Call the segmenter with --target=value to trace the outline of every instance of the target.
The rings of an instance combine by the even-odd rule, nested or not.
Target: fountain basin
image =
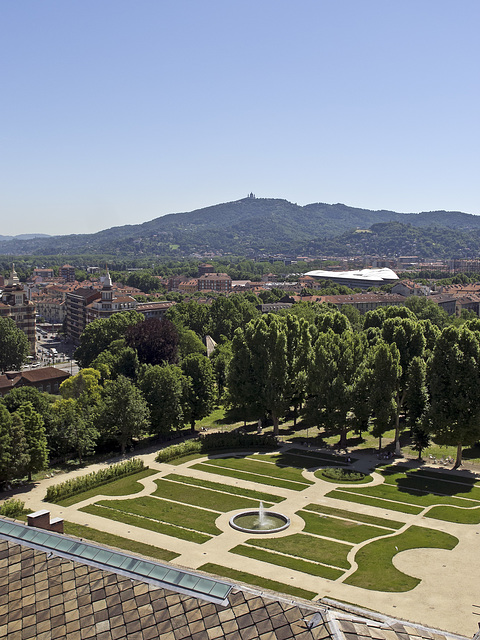
[[[290,519],[286,516],[280,513],[272,511],[250,510],[234,515],[229,522],[230,526],[235,529],[250,534],[269,534],[278,532],[284,530],[290,526]]]

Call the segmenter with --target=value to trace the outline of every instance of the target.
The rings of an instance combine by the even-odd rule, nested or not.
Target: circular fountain
[[[259,534],[266,534],[279,532],[289,527],[290,523],[290,519],[286,516],[280,513],[271,511],[266,511],[262,502],[260,502],[259,509],[255,510],[246,511],[233,516],[229,522],[230,526],[235,529],[246,533]]]

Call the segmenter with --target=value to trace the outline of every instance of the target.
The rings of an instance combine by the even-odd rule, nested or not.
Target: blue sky
[[[142,222],[164,215],[242,198],[252,191],[259,197],[280,197],[300,204],[341,202],[356,207],[412,212],[441,209],[480,214],[479,165],[480,147],[479,0],[201,0],[26,0],[7,2],[0,3],[0,235],[39,232],[51,234],[88,233],[115,226]]]

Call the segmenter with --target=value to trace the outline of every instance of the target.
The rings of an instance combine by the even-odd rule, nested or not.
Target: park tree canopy
[[[140,313],[134,310],[115,313],[107,319],[97,319],[87,325],[80,337],[80,345],[75,352],[75,358],[81,367],[89,367],[93,361],[102,351],[106,350],[113,341],[124,337],[129,327],[135,325],[144,320],[144,316]]]
[[[480,345],[476,333],[465,327],[459,328],[450,326],[444,329],[438,339],[431,358],[428,364],[427,377],[430,394],[430,406],[427,416],[431,432],[435,435],[435,439],[439,444],[454,445],[458,449],[454,468],[460,467],[462,459],[462,449],[464,445],[472,445],[480,439],[480,404],[478,400],[480,392]]]
[[[16,325],[13,319],[9,318],[0,318],[0,372],[11,370],[20,370],[27,359],[29,348],[29,343],[26,334],[20,329]]]

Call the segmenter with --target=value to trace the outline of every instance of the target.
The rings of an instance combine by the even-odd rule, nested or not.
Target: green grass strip
[[[285,480],[281,480],[267,476],[263,476],[256,474],[244,472],[224,467],[214,466],[204,463],[200,463],[193,466],[194,469],[217,475],[230,477],[251,482],[288,489],[290,490],[301,491],[305,489],[307,485],[303,485],[299,483],[293,483]]]
[[[219,512],[226,512],[235,509],[250,509],[258,507],[258,501],[246,497],[230,495],[209,489],[204,489],[200,487],[189,486],[163,479],[155,480],[158,489],[151,495],[158,497],[164,498],[178,502],[211,509]]]
[[[398,529],[405,525],[404,523],[384,518],[372,516],[335,508],[323,505],[309,504],[302,509],[306,511],[311,511],[322,514],[328,515],[332,515],[347,519],[354,520],[368,524],[381,526],[382,527],[393,529]]]
[[[58,502],[60,506],[69,506],[98,495],[115,496],[121,496],[133,494],[140,492],[145,487],[138,481],[143,478],[157,474],[158,470],[149,469],[145,469],[138,473],[126,476],[75,495]]]
[[[440,480],[444,480],[453,483],[464,484],[468,486],[474,486],[478,487],[477,478],[471,478],[463,475],[457,474],[453,471],[449,472],[435,471],[425,468],[424,468],[413,471],[406,472],[410,475],[415,475],[415,477],[425,477],[432,478]]]
[[[450,506],[435,506],[426,513],[426,517],[461,524],[480,524],[480,506],[472,509],[459,508]]]
[[[315,468],[321,466],[343,466],[344,463],[306,456],[295,455],[288,453],[275,454],[277,455],[258,454],[248,459],[259,460],[276,464],[280,468],[286,468],[290,467],[300,469],[304,469]]]
[[[259,475],[266,476],[303,484],[304,486],[308,486],[314,483],[303,477],[301,469],[290,467],[279,467],[274,464],[260,461],[256,459],[248,458],[220,458],[207,460],[202,464],[213,465],[219,467],[224,467]]]
[[[478,506],[478,502],[458,497],[452,497],[448,495],[437,495],[433,493],[425,493],[421,490],[414,487],[409,487],[402,490],[390,484],[377,485],[377,486],[358,489],[354,487],[350,490],[358,495],[362,495],[393,500],[412,504],[423,507],[439,504],[447,504],[466,507],[471,506]]]
[[[290,557],[268,552],[262,549],[242,545],[238,545],[230,551],[233,553],[271,564],[291,569],[303,573],[334,580],[343,575],[343,571],[330,567]]]
[[[127,500],[110,500],[100,501],[96,504],[120,511],[160,521],[213,535],[217,535],[221,532],[215,525],[215,521],[218,517],[218,512],[211,512],[188,505],[175,503],[149,496],[143,496],[135,499]]]
[[[163,478],[165,479],[183,483],[188,485],[197,486],[218,491],[222,491],[232,495],[238,495],[252,499],[256,501],[260,501],[272,503],[278,503],[284,500],[285,498],[268,493],[243,488],[236,486],[222,484],[189,476],[184,476],[176,474],[169,474]]]
[[[305,511],[300,511],[299,514],[305,521],[305,532],[336,539],[356,543],[362,542],[371,538],[392,533],[392,529],[387,529],[335,518],[309,513]]]
[[[302,449],[296,448],[292,448],[287,451],[290,453],[302,456],[312,457],[321,461],[326,460],[339,463],[340,464],[345,464],[346,460],[345,457],[335,454],[330,454],[326,452],[319,452],[307,451]],[[359,459],[351,457],[352,463]]]
[[[458,544],[458,539],[447,533],[416,526],[411,526],[403,533],[384,539],[375,541],[361,548],[357,553],[355,559],[358,564],[358,568],[351,576],[346,579],[345,583],[367,589],[388,592],[402,592],[411,590],[420,583],[420,579],[407,575],[395,568],[391,559],[398,553],[409,549],[424,548],[431,548],[452,549]]]
[[[198,570],[207,572],[223,578],[228,578],[235,581],[257,586],[261,588],[281,593],[290,595],[308,600],[312,600],[317,594],[313,592],[297,587],[261,577],[212,563],[208,563],[200,566]]]
[[[445,480],[440,480],[430,477],[422,477],[410,474],[406,478],[405,474],[390,474],[385,477],[386,484],[381,486],[391,485],[398,491],[403,494],[412,492],[417,493],[419,498],[423,495],[437,495],[436,499],[445,500],[456,500],[456,498],[465,498],[471,501],[480,502],[480,487],[475,487],[472,483],[467,491],[465,489],[468,485]]]
[[[278,552],[298,557],[303,559],[343,568],[347,569],[351,566],[347,559],[347,556],[351,549],[351,545],[328,540],[324,540],[301,533],[291,535],[277,538],[263,539],[257,537],[247,540],[245,544]]]
[[[99,516],[118,522],[145,529],[170,536],[200,544],[211,540],[211,536],[205,535],[196,531],[184,529],[168,524],[129,514],[125,512],[96,505],[88,505],[80,509],[80,511]]]
[[[361,494],[362,495],[337,489],[328,493],[325,497],[334,498],[350,502],[357,503],[400,512],[412,514],[419,514],[422,510],[422,508],[409,504],[400,503],[395,501],[389,501],[384,499],[371,497]]]
[[[133,540],[85,526],[65,521],[64,523],[65,533],[74,536],[127,551],[147,557],[154,558],[160,560],[169,561],[181,555],[158,547]]]
[[[195,459],[206,457],[206,453],[193,453],[191,454],[187,454],[183,456],[169,460],[163,464],[167,464],[175,466],[178,466]]]

